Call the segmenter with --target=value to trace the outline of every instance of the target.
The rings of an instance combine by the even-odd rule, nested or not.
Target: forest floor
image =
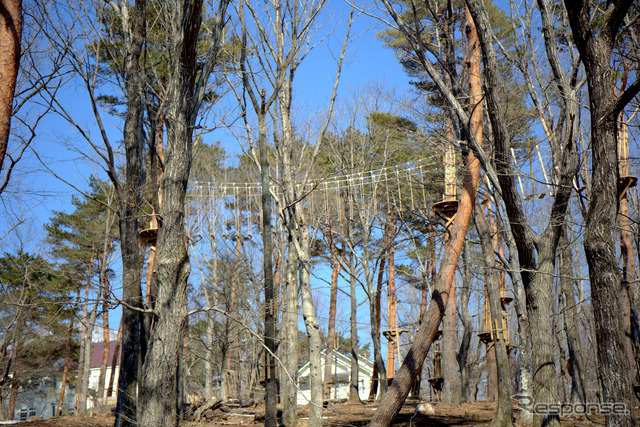
[[[416,413],[416,402],[407,402],[404,406],[393,425],[398,426],[488,426],[496,408],[495,403],[487,402],[476,402],[466,403],[460,406],[453,406],[440,403],[432,403],[436,414],[426,415]],[[350,426],[366,426],[378,406],[372,403],[363,404],[337,403],[328,405],[324,412],[325,425],[345,427]],[[253,408],[244,408],[240,411],[219,412],[209,419],[198,422],[192,421],[184,421],[180,425],[186,427],[214,427],[247,425],[262,426],[262,422],[255,421],[252,413],[264,414],[264,406],[260,405]],[[45,420],[32,420],[15,424],[24,427],[111,427],[114,422],[114,416],[110,413],[103,413],[90,416],[66,416]],[[562,419],[562,427],[595,426],[604,425],[604,418],[591,416],[587,419]],[[306,418],[308,414],[308,407],[301,407],[299,414],[301,418],[301,426],[306,425]],[[515,411],[517,418],[519,412]]]

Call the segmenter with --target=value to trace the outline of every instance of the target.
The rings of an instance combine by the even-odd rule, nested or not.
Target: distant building
[[[349,395],[349,387],[351,371],[351,361],[350,357],[333,350],[332,354],[331,371],[331,376],[330,399],[348,399]],[[371,380],[373,373],[373,362],[367,359],[363,356],[359,356],[358,361],[358,390],[360,398],[364,400],[368,398],[371,385]],[[308,362],[298,370],[298,387],[299,389],[297,398],[299,404],[306,404],[310,399],[310,367]],[[321,351],[321,368],[322,378],[324,378],[326,349]]]
[[[40,417],[47,419],[55,416],[61,385],[61,379],[51,376],[30,380],[19,388],[16,403],[16,408],[14,414],[14,420],[25,421],[33,417]],[[103,405],[115,405],[117,398],[117,388],[120,360],[120,348],[115,340],[109,342],[109,356],[105,378],[105,390],[102,400],[97,403]],[[92,343],[90,360],[89,389],[89,398],[87,404],[87,409],[96,406],[97,392],[104,347],[104,342]],[[67,382],[63,407],[63,414],[75,414],[75,387]],[[112,368],[113,354],[118,347],[118,357],[116,363],[111,396],[107,395]]]
[[[51,418],[55,416],[61,387],[61,379],[53,377],[45,377],[27,381],[24,385],[20,386],[18,390],[14,415],[14,420],[25,421],[32,417],[41,417],[45,419]],[[64,414],[71,414],[75,413],[75,388],[67,383],[65,390],[65,396],[62,410]]]
[[[90,399],[87,403],[87,409],[96,406],[93,399],[105,399],[98,403],[109,406],[115,405],[117,398],[117,388],[120,365],[121,348],[118,342],[114,341],[109,341],[109,356],[105,375],[104,396],[97,396],[97,392],[100,372],[103,356],[104,346],[104,342],[97,342],[92,344],[91,352],[89,381],[88,384]],[[117,361],[116,361],[112,392],[110,396],[108,394],[108,389],[111,376],[113,356],[117,348],[118,350]]]

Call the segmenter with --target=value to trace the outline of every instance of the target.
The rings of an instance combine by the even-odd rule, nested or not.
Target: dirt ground
[[[477,402],[467,403],[460,406],[452,406],[440,403],[434,403],[435,415],[425,415],[417,414],[415,410],[417,402],[407,402],[395,422],[393,426],[470,426],[488,426],[495,409],[495,403],[485,402]],[[366,426],[378,406],[372,403],[366,404],[337,403],[328,405],[324,413],[325,425],[338,427],[359,426]],[[254,414],[264,412],[263,404],[254,408],[233,409],[229,412],[216,414],[214,419],[199,422],[191,421],[183,421],[180,426],[197,427],[242,426],[247,425],[263,427],[264,423],[254,421]],[[15,425],[27,427],[111,427],[115,419],[111,413],[103,413],[90,416],[67,416],[44,420],[32,420]],[[604,425],[604,420],[596,417],[575,420],[565,419],[561,422],[563,427],[593,426]],[[309,408],[302,408],[300,412],[301,416],[301,426],[306,425],[306,416]]]

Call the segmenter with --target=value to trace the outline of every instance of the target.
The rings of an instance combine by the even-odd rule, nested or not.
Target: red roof
[[[100,368],[102,364],[103,355],[104,347],[104,342],[99,342],[97,343],[92,343],[91,350],[90,368]],[[109,354],[107,366],[111,366],[112,362],[113,355],[116,349],[116,344],[119,344],[119,342],[113,341],[109,341]],[[118,354],[117,365],[120,365],[121,347],[122,346],[118,346]]]

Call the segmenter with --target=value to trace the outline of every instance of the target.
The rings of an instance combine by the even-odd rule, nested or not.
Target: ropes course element
[[[335,189],[341,190],[351,186],[352,182],[360,181],[362,184],[369,183],[379,184],[380,182],[395,181],[399,179],[400,170],[407,174],[415,175],[417,173],[424,173],[427,167],[431,167],[441,161],[441,155],[432,155],[432,156],[398,165],[392,166],[387,166],[367,171],[355,172],[348,174],[336,175],[316,180],[310,180],[303,189],[308,191],[321,185],[325,187],[326,190]],[[196,181],[190,184],[192,192],[196,192],[201,189],[220,189],[224,188],[232,190],[238,188],[250,191],[261,192],[261,184],[258,182],[220,182],[213,180],[209,181]]]

